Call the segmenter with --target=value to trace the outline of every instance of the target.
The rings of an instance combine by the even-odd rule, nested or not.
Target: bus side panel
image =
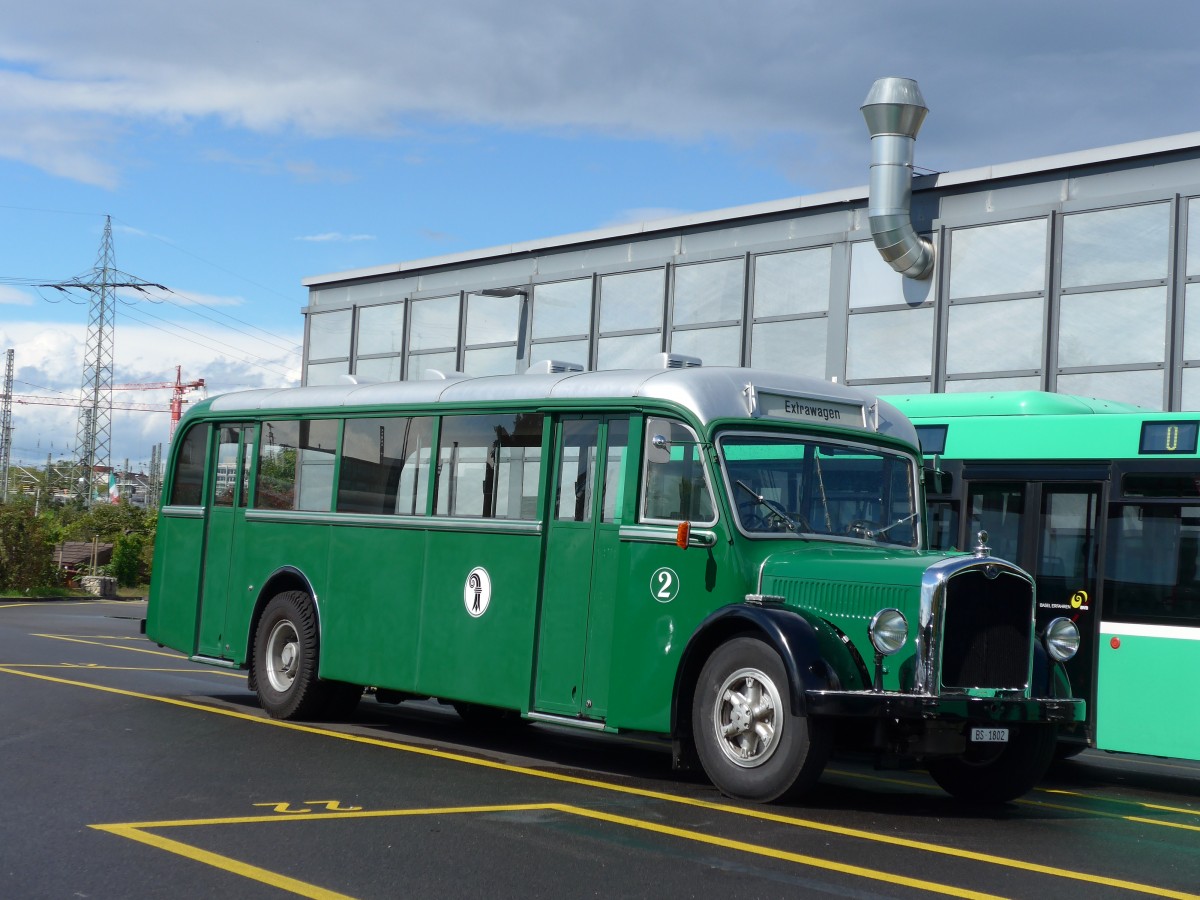
[[[717,607],[743,601],[747,585],[744,574],[733,564],[729,542],[721,537],[718,528],[718,541],[713,548],[690,547],[684,550],[672,544],[622,540],[621,571],[613,633],[611,683],[608,724],[623,729],[665,732],[670,730],[672,699],[676,673],[684,650],[699,624]]]
[[[323,598],[328,577],[327,565],[330,537],[333,525],[246,520],[237,539],[242,546],[231,557],[230,589],[226,618],[226,634],[237,639],[232,648],[234,663],[244,664],[247,647],[252,654],[254,636],[250,631],[253,614],[263,586],[270,577],[282,567],[291,567],[304,574],[317,595],[319,610],[324,608]]]
[[[1099,749],[1184,759],[1200,759],[1200,700],[1190,680],[1200,666],[1200,629],[1181,628],[1165,629],[1179,633],[1178,637],[1129,633],[1135,630],[1154,630],[1153,626],[1124,626],[1118,623],[1103,623],[1099,648],[1096,726],[1096,744]]]
[[[334,527],[330,543],[330,571],[327,588],[322,598],[322,677],[403,691],[415,690],[427,532],[414,528],[378,528]]]
[[[441,698],[521,710],[529,708],[542,548],[541,533],[473,533],[465,530],[429,532],[424,569],[417,686],[418,692]],[[479,615],[472,615],[476,585],[480,591]],[[469,580],[476,569],[484,570],[477,582]]]
[[[201,582],[201,567],[205,530],[205,519],[201,516],[182,516],[174,514],[166,507],[160,515],[156,536],[152,579],[147,610],[146,633],[151,640],[189,655],[194,653]]]

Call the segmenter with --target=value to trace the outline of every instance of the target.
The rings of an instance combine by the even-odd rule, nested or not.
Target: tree
[[[0,590],[26,592],[54,585],[58,579],[57,567],[54,562],[54,544],[44,522],[34,514],[33,502],[23,499],[0,505]]]

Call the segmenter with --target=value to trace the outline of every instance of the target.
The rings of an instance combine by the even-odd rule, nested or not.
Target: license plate
[[[973,742],[985,743],[1008,742],[1009,738],[1009,730],[1006,728],[987,728],[975,727],[971,729],[970,740]]]

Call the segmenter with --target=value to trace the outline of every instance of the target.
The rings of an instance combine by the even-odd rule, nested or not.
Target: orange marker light
[[[676,544],[682,549],[688,548],[690,537],[690,523],[686,521],[679,524],[677,529]]]

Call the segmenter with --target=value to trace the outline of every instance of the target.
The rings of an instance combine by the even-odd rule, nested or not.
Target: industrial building
[[[663,353],[699,358],[706,365],[747,365],[834,380],[885,394],[1036,389],[1108,398],[1154,409],[1200,409],[1200,132],[968,170],[913,177],[913,143],[926,110],[914,81],[881,78],[864,103],[863,161],[866,186],[306,278],[305,384],[416,379],[454,371],[475,375],[512,373],[569,362],[591,370],[646,366]]]

